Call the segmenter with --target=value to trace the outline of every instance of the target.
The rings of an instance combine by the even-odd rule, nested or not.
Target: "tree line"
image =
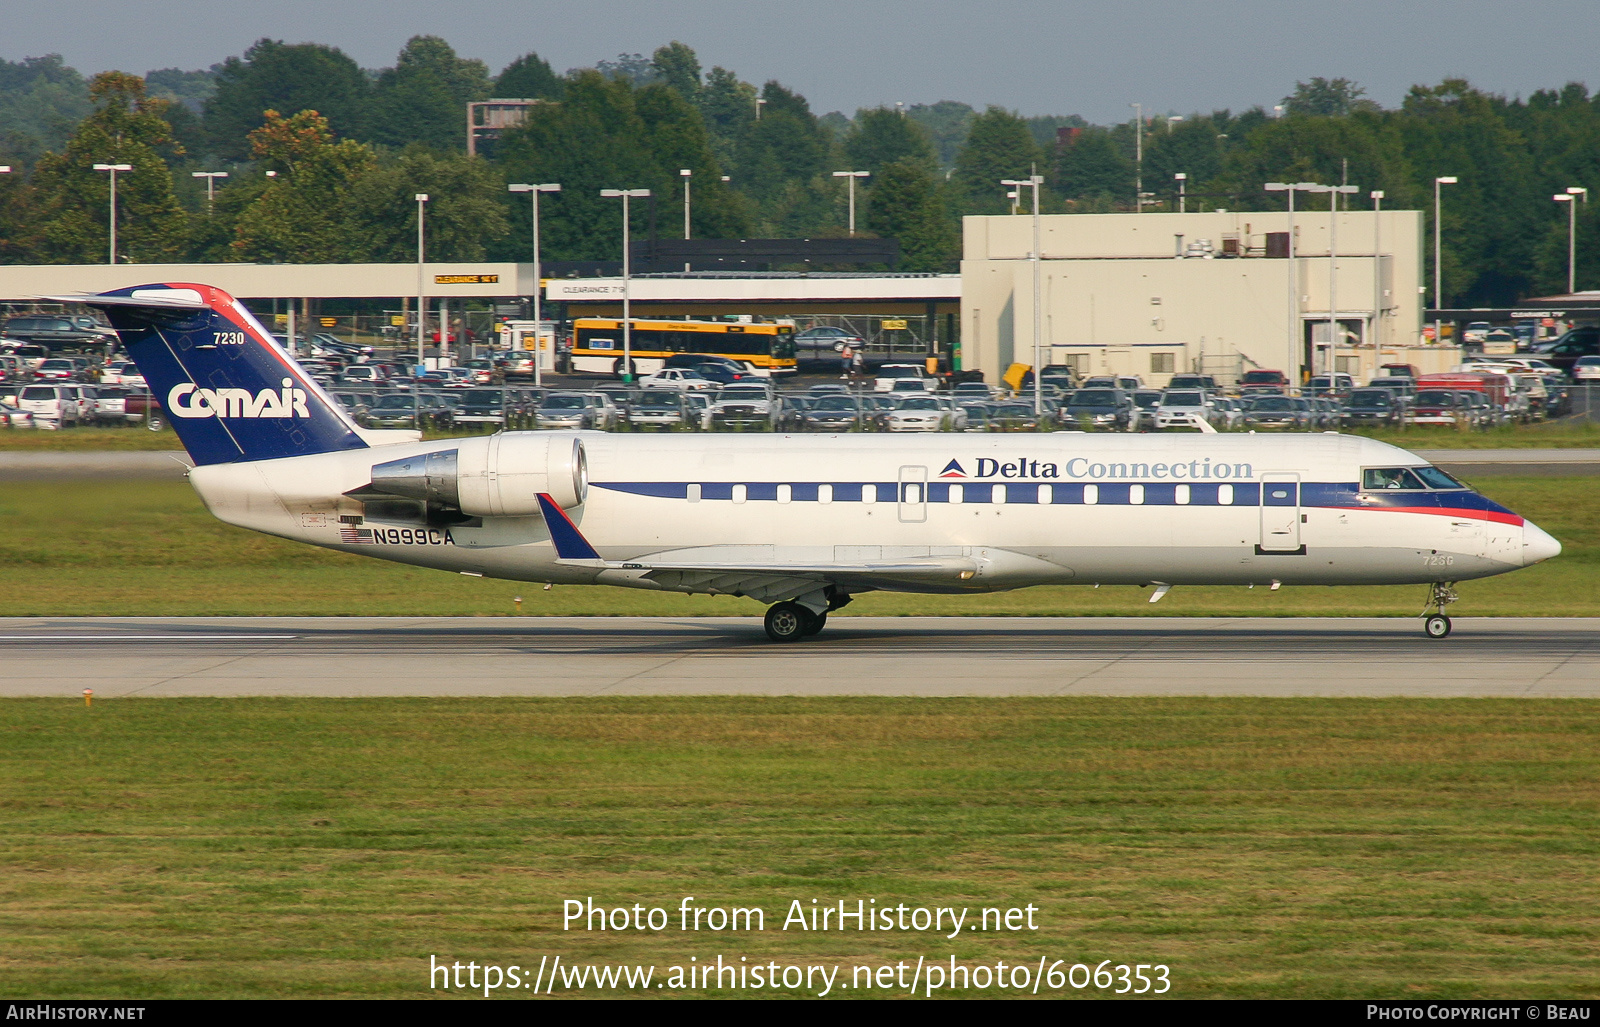
[[[857,232],[900,239],[903,271],[954,271],[959,260],[960,216],[1011,211],[1002,179],[1044,176],[1043,210],[1058,213],[1175,209],[1177,174],[1184,174],[1188,209],[1270,210],[1284,202],[1261,187],[1270,180],[1344,183],[1385,193],[1385,208],[1424,209],[1431,233],[1433,178],[1449,174],[1443,218],[1446,303],[1495,306],[1566,287],[1567,211],[1550,198],[1570,186],[1600,186],[1600,100],[1579,83],[1517,99],[1485,93],[1458,79],[1412,89],[1397,109],[1383,109],[1345,79],[1300,82],[1278,112],[1222,110],[1097,127],[1076,116],[1030,117],[953,101],[818,115],[803,95],[773,80],[757,87],[722,66],[704,70],[692,48],[678,42],[561,74],[530,52],[495,74],[433,35],[411,38],[390,68],[367,71],[336,47],[265,39],[205,71],[106,72],[86,80],[54,56],[0,63],[0,160],[15,167],[0,179],[0,262],[76,263],[106,259],[108,180],[94,163],[131,164],[118,179],[119,258],[128,261],[394,261],[415,258],[415,192],[429,193],[429,255],[439,260],[528,259],[527,211],[504,188],[509,182],[561,182],[564,191],[543,205],[542,252],[548,260],[614,260],[620,255],[619,213],[600,188],[650,188],[661,234],[678,234],[685,168],[691,172],[693,234],[701,238],[843,236],[847,186],[833,171],[859,171]],[[466,103],[494,97],[536,99],[525,121],[466,156]],[[1600,207],[1578,203],[1579,289],[1600,283]],[[224,171],[211,202],[194,171]],[[633,230],[643,234],[652,213],[640,203]]]

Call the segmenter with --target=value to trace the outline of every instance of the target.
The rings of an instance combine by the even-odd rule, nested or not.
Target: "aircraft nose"
[[[1550,535],[1530,522],[1523,522],[1523,566],[1529,566],[1557,556],[1562,550],[1561,543]]]

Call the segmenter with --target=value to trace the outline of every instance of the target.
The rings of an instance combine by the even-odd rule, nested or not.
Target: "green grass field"
[[[1600,703],[1579,700],[959,699],[610,699],[586,700],[237,700],[3,701],[0,755],[0,976],[9,994],[30,997],[427,997],[427,958],[535,966],[542,955],[575,962],[677,964],[717,958],[856,966],[910,959],[1166,963],[1176,997],[1593,997],[1600,974]],[[1038,906],[1037,932],[803,934],[778,928],[791,899],[919,905]],[[563,899],[673,909],[689,894],[702,906],[762,906],[766,932],[562,932]]]
[[[546,591],[539,585],[481,579],[396,565],[278,540],[222,524],[207,514],[186,482],[99,481],[78,483],[7,482],[0,486],[0,616],[308,615],[471,616],[514,614],[518,595],[525,615],[759,615],[763,608],[752,600],[562,585]],[[1423,608],[1423,586],[1265,589],[1179,587],[1153,607],[1147,591],[1131,587],[1050,587],[971,597],[866,594],[840,613],[856,615],[1223,615],[1228,616],[1415,615]],[[1496,478],[1484,481],[1483,491],[1555,534],[1567,548],[1561,557],[1544,565],[1460,586],[1464,600],[1451,611],[1461,615],[1600,615],[1600,478]]]

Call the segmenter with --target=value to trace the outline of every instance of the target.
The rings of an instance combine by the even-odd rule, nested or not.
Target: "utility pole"
[[[1001,184],[1018,188],[1027,186],[1032,188],[1033,244],[1030,257],[1033,267],[1033,347],[1034,411],[1036,418],[1042,414],[1042,322],[1040,187],[1043,181],[1043,177],[1033,173],[1027,180],[1002,180]]]

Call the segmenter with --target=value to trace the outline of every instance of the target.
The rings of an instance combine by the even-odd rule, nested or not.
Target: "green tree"
[[[157,150],[170,143],[170,128],[162,116],[169,104],[145,95],[143,79],[120,72],[96,74],[88,86],[94,111],[81,123],[61,154],[46,154],[39,162],[34,178],[42,250],[38,259],[50,263],[96,263],[105,259],[108,245],[109,174],[93,170],[94,163],[131,164],[133,170],[117,175],[118,260],[129,262],[160,262],[182,253],[186,240],[186,216],[173,194],[171,171]]]
[[[940,194],[940,183],[925,161],[913,159],[890,163],[880,170],[868,197],[865,220],[867,229],[881,237],[898,239],[901,247],[901,269],[918,272],[945,272],[954,270],[959,256],[959,235]]]
[[[1116,203],[1131,207],[1134,189],[1134,162],[1106,129],[1092,126],[1078,134],[1074,142],[1058,150],[1050,182],[1052,189],[1072,202],[1074,211],[1107,211]]]
[[[1043,163],[1043,154],[1035,142],[1026,121],[1014,114],[996,106],[991,106],[975,118],[966,143],[958,153],[951,181],[960,196],[963,212],[975,214],[1001,214],[1009,209],[1004,197],[1005,188],[1000,184],[1002,180],[1026,178]]]
[[[351,140],[337,140],[327,119],[312,110],[301,111],[288,118],[268,109],[264,124],[249,135],[253,156],[265,170],[276,171],[276,176],[240,214],[233,249],[237,259],[265,262],[312,263],[354,262],[363,259],[371,240],[352,232],[350,210],[362,180],[377,170],[377,156],[368,145]],[[397,221],[406,218],[403,207],[392,215]]]
[[[428,259],[446,261],[481,260],[509,231],[503,179],[487,161],[462,154],[442,153],[414,145],[393,161],[354,181],[349,191],[348,220],[364,261],[400,262],[416,260],[415,195],[420,192],[430,195],[425,224]]]
[[[562,183],[562,193],[547,199],[542,206],[541,239],[544,254],[551,259],[610,260],[620,259],[620,201],[599,196],[600,189],[651,188],[658,208],[681,195],[680,168],[694,170],[693,218],[696,236],[742,235],[746,225],[738,201],[720,180],[721,174],[699,115],[677,91],[661,84],[635,89],[628,82],[607,78],[594,71],[580,71],[569,81],[564,101],[535,108],[523,125],[506,132],[501,140],[499,166],[509,181]],[[650,202],[632,202],[634,238],[642,238],[647,230]],[[507,245],[516,253],[525,253],[526,238],[514,234]],[[524,223],[526,208],[519,204],[515,224]]]
[[[51,54],[44,57],[30,57],[14,63],[0,59],[0,155],[4,162],[31,167],[46,150],[58,151],[65,146],[75,127],[92,109],[87,83],[77,71],[64,65],[59,54]]]
[[[554,73],[549,64],[535,53],[529,52],[510,63],[500,74],[494,83],[493,96],[500,98],[517,98],[560,99],[564,91],[564,81]]]
[[[413,36],[400,52],[395,66],[379,74],[372,99],[368,138],[377,143],[398,149],[418,144],[441,150],[465,150],[466,104],[488,98],[490,90],[488,70],[481,60],[459,58],[446,40],[436,36]]]
[[[674,41],[657,49],[652,56],[652,63],[659,81],[676,90],[686,99],[692,102],[697,100],[702,89],[702,69],[694,50],[681,42]]]
[[[42,247],[42,241],[39,237],[33,187],[20,172],[0,176],[0,264],[22,264],[34,262]]]
[[[940,101],[930,105],[917,104],[909,107],[906,112],[908,117],[924,127],[929,133],[934,143],[940,168],[946,169],[953,168],[959,150],[965,143],[977,113],[969,104],[952,101]]]
[[[739,133],[734,153],[733,174],[741,189],[759,204],[773,202],[791,184],[804,183],[826,172],[831,140],[810,110],[805,98],[773,81],[763,87],[761,97],[764,102],[760,118],[747,121]]]
[[[1191,194],[1205,191],[1224,171],[1223,139],[1210,117],[1192,115],[1166,130],[1156,133],[1146,141],[1144,157],[1144,183],[1147,190],[1159,194],[1174,188],[1174,175],[1181,173],[1188,176],[1187,191]]]
[[[858,112],[852,128],[842,144],[851,166],[848,170],[865,170],[875,174],[886,164],[901,161],[920,162],[930,170],[937,165],[930,135],[922,125],[890,108],[879,107]]]
[[[311,43],[290,45],[263,37],[240,57],[228,57],[217,72],[216,91],[204,104],[205,125],[214,153],[227,160],[247,160],[251,152],[250,134],[261,124],[265,111],[318,110],[327,121],[331,130],[346,136],[362,137],[366,130],[371,88],[367,77],[355,62],[339,49]]]
[[[708,75],[696,102],[712,138],[714,150],[720,163],[726,168],[733,168],[735,161],[735,152],[739,133],[753,120],[757,92],[753,86],[740,80],[733,72],[719,66],[713,68]]]
[[[1303,115],[1325,117],[1342,117],[1358,111],[1374,112],[1380,109],[1376,103],[1364,97],[1364,89],[1352,81],[1344,78],[1328,79],[1316,76],[1309,82],[1297,82],[1295,93],[1282,100],[1286,115]]]

